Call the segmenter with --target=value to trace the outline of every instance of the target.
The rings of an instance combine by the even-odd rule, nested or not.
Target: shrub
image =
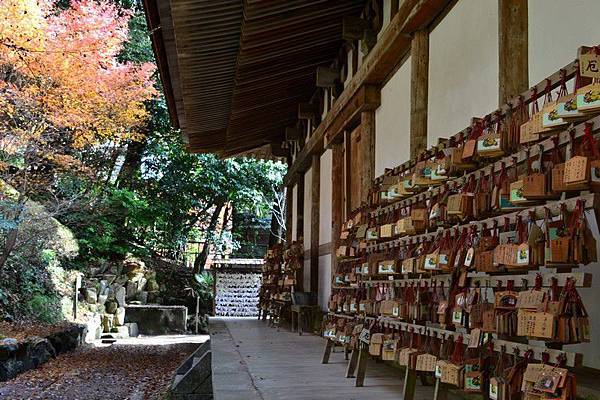
[[[31,316],[40,322],[49,323],[55,323],[61,320],[61,314],[59,302],[56,298],[41,294],[35,294],[27,303],[27,307]]]

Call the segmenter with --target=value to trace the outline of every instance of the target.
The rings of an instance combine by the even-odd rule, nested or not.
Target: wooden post
[[[331,253],[331,263],[332,279],[334,274],[337,272],[337,259],[336,252],[339,245],[339,240],[343,218],[344,168],[344,163],[343,142],[340,141],[333,144],[332,149],[332,210]]]
[[[411,101],[410,134],[410,155],[413,160],[416,156],[427,148],[427,119],[428,97],[428,75],[429,53],[429,33],[427,29],[423,29],[415,32],[411,42]]]
[[[361,142],[360,146],[362,159],[361,167],[362,171],[352,171],[355,173],[361,173],[361,188],[360,192],[361,196],[361,203],[368,203],[368,197],[375,175],[375,112],[370,110],[361,112]]]
[[[510,98],[526,91],[529,86],[528,67],[528,2],[520,0],[498,0],[498,12],[499,16],[498,20],[499,46],[499,104],[502,105]]]
[[[318,294],[319,288],[319,247],[320,213],[320,154],[316,154],[312,156],[312,165],[311,169],[312,179],[311,206],[311,223],[310,258],[310,291],[313,293]]]
[[[412,369],[407,366],[406,368],[403,389],[403,393],[402,400],[413,400],[416,386],[416,370]]]
[[[199,296],[196,296],[196,302],[195,321],[195,334],[198,334],[199,332],[199,317],[200,301]]]
[[[350,378],[354,377],[354,375],[356,368],[358,359],[359,351],[357,347],[353,348],[347,368],[345,378]]]
[[[448,385],[440,382],[442,381],[438,377],[436,380],[434,392],[434,400],[447,400],[448,394]]]
[[[73,320],[76,321],[78,317],[78,307],[79,293],[81,288],[82,282],[82,274],[78,273],[76,277],[75,284],[74,296],[73,301]]]
[[[357,366],[355,386],[360,387],[364,386],[364,382],[368,360],[368,346],[360,342],[359,347],[358,362]]]
[[[297,210],[297,224],[296,228],[297,238],[298,239],[302,238],[304,234],[304,194],[305,184],[304,173],[298,173],[296,178],[297,190],[297,196],[296,200]],[[295,287],[296,291],[300,292],[304,291],[304,262],[302,262],[300,267],[297,272],[296,279],[296,283]]]
[[[332,340],[328,339],[326,341],[326,347],[325,345],[324,353],[322,359],[322,364],[326,364],[330,361],[329,360],[334,343]]]
[[[293,220],[293,187],[293,185],[286,186],[286,234],[285,238],[288,245],[292,242]]]

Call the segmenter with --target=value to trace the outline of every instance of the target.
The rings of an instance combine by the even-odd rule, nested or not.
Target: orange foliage
[[[139,128],[147,117],[143,102],[157,96],[151,78],[155,68],[153,64],[136,65],[118,62],[117,57],[128,35],[127,25],[131,15],[105,0],[73,0],[70,9],[57,13],[52,7],[52,2],[48,0],[1,0],[0,15],[0,65],[8,65],[22,77],[16,82],[0,84],[0,96],[8,89],[22,97],[25,103],[34,104],[41,110],[47,122],[58,128],[64,128],[71,133],[74,146],[82,147],[106,140],[117,141],[140,138]]]

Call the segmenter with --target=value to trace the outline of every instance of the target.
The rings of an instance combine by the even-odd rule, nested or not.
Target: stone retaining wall
[[[0,382],[9,380],[21,373],[36,367],[46,362],[60,354],[74,350],[83,343],[86,335],[87,328],[83,325],[74,325],[69,328],[60,332],[50,335],[44,338],[36,337],[31,337],[21,342],[11,339],[0,340]]]

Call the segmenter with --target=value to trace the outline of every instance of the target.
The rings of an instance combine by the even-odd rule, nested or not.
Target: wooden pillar
[[[499,36],[499,101],[500,105],[504,104],[508,99],[521,93],[527,90],[529,86],[528,65],[528,2],[521,0],[498,0],[499,14],[499,24],[498,28]]]
[[[412,159],[427,148],[427,120],[428,98],[428,75],[429,53],[429,33],[427,29],[423,29],[415,32],[411,42],[411,108],[410,131],[410,155]]]
[[[331,249],[331,270],[333,276],[337,271],[337,259],[336,252],[339,245],[339,240],[343,221],[343,217],[344,171],[344,159],[343,142],[340,141],[333,144],[332,149],[332,209],[331,216],[332,214]]]
[[[305,185],[304,172],[302,172],[297,175],[296,179],[297,187],[297,196],[296,200],[297,210],[297,225],[296,227],[297,239],[303,238],[304,234],[304,193]],[[302,262],[301,267],[297,272],[295,290],[300,292],[304,291],[304,262]]]
[[[345,211],[343,219],[347,219],[350,214],[352,210],[352,196],[351,183],[352,167],[351,136],[351,132],[346,131],[344,134],[344,144],[345,148],[344,152],[345,162],[344,186],[345,200]]]
[[[360,146],[362,159],[360,172],[361,176],[360,183],[361,181],[361,203],[368,203],[368,197],[372,183],[375,177],[374,173],[375,169],[375,111],[363,111],[361,114],[361,142]]]
[[[319,289],[319,247],[320,213],[320,154],[316,154],[312,156],[312,164],[311,168],[312,180],[311,205],[311,217],[310,264],[310,291],[313,293],[318,293]]]
[[[290,186],[286,186],[286,233],[285,238],[288,245],[292,242],[293,222],[293,185],[288,185]]]

